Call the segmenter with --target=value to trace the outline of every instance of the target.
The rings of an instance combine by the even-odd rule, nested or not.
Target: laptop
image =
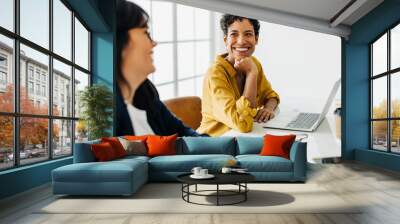
[[[292,111],[280,111],[277,116],[263,125],[264,128],[268,128],[279,129],[300,131],[313,132],[318,127],[325,117],[328,112],[329,108],[331,105],[340,85],[341,78],[335,82],[333,87],[323,109],[321,113],[308,113]]]

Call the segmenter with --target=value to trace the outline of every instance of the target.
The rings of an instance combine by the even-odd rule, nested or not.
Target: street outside
[[[36,148],[38,149],[33,149],[27,150],[29,149],[20,152],[21,165],[29,164],[34,163],[48,159],[48,150],[45,148]],[[0,158],[0,170],[13,166],[14,160],[13,152],[8,154],[3,154]],[[54,151],[54,157],[60,157],[66,155],[70,155],[71,153],[71,148],[69,147],[57,147]]]
[[[381,139],[383,140],[375,140],[373,145],[373,149],[379,150],[380,151],[387,151],[387,140],[385,139]],[[391,152],[400,153],[400,139],[396,140],[398,141],[392,141],[391,148]]]

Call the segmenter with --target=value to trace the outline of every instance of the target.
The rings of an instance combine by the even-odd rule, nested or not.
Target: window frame
[[[400,121],[400,117],[392,117],[392,100],[391,96],[392,88],[391,82],[392,76],[399,72],[400,72],[400,67],[395,68],[391,69],[391,32],[395,27],[400,26],[400,21],[398,21],[392,25],[368,44],[369,48],[369,100],[369,133],[369,149],[375,151],[379,151],[398,155],[400,152],[392,152],[392,131],[391,125],[392,121]],[[373,81],[382,77],[386,77],[387,92],[386,94],[387,100],[386,111],[387,109],[387,114],[386,118],[373,118]],[[382,73],[374,75],[373,72],[373,44],[377,42],[382,36],[387,35],[387,53],[387,60],[386,71]],[[374,143],[373,122],[377,121],[386,121],[387,130],[386,131],[387,138],[386,139],[386,151],[381,150],[374,148]]]
[[[4,64],[5,65],[0,64],[0,85],[3,85],[7,84],[8,75],[7,74],[8,63],[8,59],[7,55],[5,55],[2,53],[0,53],[0,57],[3,58]],[[4,74],[4,78],[3,80],[3,76]]]
[[[196,38],[195,28],[194,31],[194,35],[193,39],[178,40],[177,30],[178,28],[178,3],[172,2],[167,2],[172,4],[172,26],[173,26],[171,30],[172,34],[172,40],[168,41],[159,41],[155,40],[158,46],[165,44],[172,44],[173,67],[172,71],[173,73],[172,81],[161,82],[159,83],[154,83],[156,87],[160,87],[167,86],[173,84],[173,97],[180,97],[179,92],[179,83],[183,81],[194,80],[195,84],[197,79],[204,76],[206,71],[202,74],[197,74],[196,67],[196,44],[204,42],[209,43],[209,53],[210,51],[209,60],[210,64],[213,59],[213,52],[215,52],[215,36],[212,34],[215,29],[215,20],[216,16],[214,11],[203,9],[209,11],[209,38]],[[193,60],[194,66],[193,71],[193,75],[183,77],[179,79],[178,68],[179,64],[178,59],[178,45],[182,43],[193,43]],[[149,11],[147,13],[151,16],[153,12],[153,7],[152,5],[154,1],[163,2],[162,0],[148,0],[149,4]],[[150,20],[150,31],[153,37],[153,31],[154,27],[152,24],[152,20]],[[195,27],[196,20],[195,17],[196,13],[194,11],[193,16],[193,27]],[[150,75],[150,79],[154,82],[154,73]],[[198,90],[194,90],[194,95],[197,95]],[[196,10],[197,7],[189,6]]]
[[[13,19],[13,26],[14,30],[12,31],[0,26],[0,35],[9,38],[13,41],[12,63],[11,74],[14,80],[13,104],[13,112],[6,112],[0,111],[0,116],[5,117],[11,117],[13,121],[13,165],[9,167],[0,168],[0,172],[17,168],[73,156],[75,139],[75,130],[76,122],[80,118],[75,116],[75,108],[72,106],[70,115],[62,116],[53,115],[53,58],[71,67],[71,90],[72,94],[71,105],[74,105],[77,93],[74,88],[75,76],[75,69],[76,69],[87,75],[89,79],[88,86],[91,86],[93,80],[92,73],[91,50],[92,42],[91,44],[92,31],[80,16],[73,9],[66,0],[59,0],[71,13],[70,24],[71,22],[71,59],[67,59],[53,51],[53,31],[54,33],[53,24],[54,19],[53,16],[53,0],[48,0],[49,8],[49,45],[47,49],[20,35],[20,0],[13,0],[13,7],[14,12]],[[21,113],[20,108],[20,92],[21,88],[20,63],[21,65],[20,48],[21,44],[48,56],[48,69],[44,95],[47,95],[48,111],[46,115]],[[41,160],[36,162],[21,163],[20,152],[20,118],[40,118],[47,119],[48,128],[47,141],[47,149],[48,155]],[[58,120],[71,122],[71,129],[70,154],[59,156],[53,155],[55,147],[53,145],[53,123]],[[88,70],[75,63],[75,18],[79,21],[88,32]],[[27,62],[26,75],[26,83],[27,91],[29,91],[28,82],[32,81],[36,93],[35,85],[40,84],[40,94],[33,94],[36,96],[43,97],[42,90],[42,81],[41,77],[43,70],[38,70],[32,66],[33,76],[31,80],[30,71],[31,66]],[[39,71],[39,79],[35,76]]]
[[[8,59],[7,55],[5,55],[2,53],[0,53],[0,57],[4,59],[1,61],[5,61],[5,65],[0,64],[0,69],[5,69],[6,70],[8,66],[7,67],[8,63]]]
[[[0,90],[3,90],[3,87],[7,88],[6,87],[8,76],[7,72],[8,66],[8,57],[2,53],[0,53],[0,58],[4,59],[0,62],[3,63],[4,60],[4,66],[3,64],[0,64]]]
[[[0,71],[0,85],[3,85],[7,83],[7,73],[5,71],[1,70]]]

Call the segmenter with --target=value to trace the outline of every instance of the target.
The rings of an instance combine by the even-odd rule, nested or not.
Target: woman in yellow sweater
[[[274,111],[279,102],[279,95],[272,89],[271,85],[267,80],[260,63],[253,55],[258,40],[260,25],[257,20],[227,14],[222,17],[220,22],[224,35],[224,40],[227,51],[227,53],[218,56],[213,64],[208,70],[203,83],[202,116],[202,121],[200,126],[197,131],[201,133],[205,133],[214,136],[219,136],[231,129],[235,129],[242,132],[251,132],[253,125],[253,121],[260,122],[265,122],[274,117]]]

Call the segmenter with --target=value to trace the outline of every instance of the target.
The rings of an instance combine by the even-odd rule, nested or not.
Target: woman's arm
[[[278,94],[273,90],[271,85],[266,78],[261,68],[260,76],[261,80],[260,87],[260,96],[262,96],[260,100],[261,100],[260,104],[263,104],[263,108],[259,110],[258,110],[257,114],[254,119],[257,122],[266,122],[271,119],[274,118],[275,114],[275,110],[279,103],[280,99]]]
[[[252,108],[258,107],[257,106],[257,74],[251,73],[246,75],[245,88],[244,86],[243,94],[242,94],[246,99],[250,101],[250,104]]]
[[[254,108],[257,107],[257,80],[258,72],[259,72],[256,64],[252,59],[251,57],[245,57],[247,58],[236,59],[235,62],[234,66],[238,71],[243,73],[246,77],[245,82],[245,84],[242,96],[243,96],[248,100],[250,101],[250,105]]]
[[[223,73],[223,71],[214,70],[207,78],[207,82],[210,87],[211,104],[212,112],[214,119],[220,122],[233,129],[235,129],[241,132],[248,132],[252,130],[253,124],[253,118],[256,114],[256,109],[251,107],[251,103],[246,97],[242,95],[238,100],[236,97],[234,91],[231,85]]]

